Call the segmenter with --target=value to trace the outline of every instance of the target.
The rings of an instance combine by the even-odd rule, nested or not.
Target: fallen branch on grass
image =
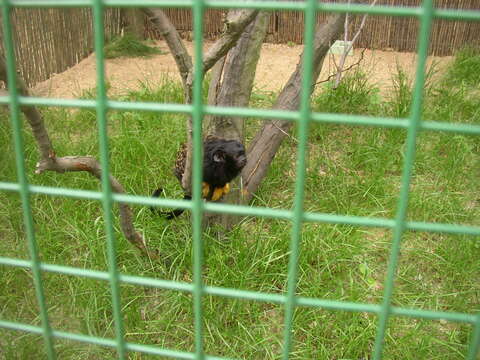
[[[36,167],[35,173],[40,174],[45,171],[52,171],[60,173],[79,171],[86,171],[98,179],[101,179],[101,167],[99,163],[95,158],[88,156],[73,156],[57,157],[55,153],[41,114],[35,106],[22,106],[20,107],[32,129],[32,131],[37,143],[41,158]],[[121,229],[128,241],[138,248],[142,253],[152,258],[157,258],[158,254],[147,249],[145,240],[141,234],[136,231],[133,222],[132,212],[130,208],[127,204],[119,203],[120,223]],[[29,96],[24,80],[17,74],[16,84],[18,93],[23,96]],[[5,82],[8,89],[8,83],[5,59],[3,55],[0,58],[0,80]],[[110,175],[109,181],[113,191],[117,193],[125,193],[124,188],[116,178]]]

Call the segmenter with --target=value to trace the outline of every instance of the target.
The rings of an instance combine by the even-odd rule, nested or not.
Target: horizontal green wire
[[[317,10],[328,12],[348,12],[354,14],[363,14],[397,16],[421,16],[423,12],[421,7],[399,7],[378,5],[373,7],[369,5],[365,4],[325,3],[320,3]],[[205,2],[205,6],[209,8],[244,8],[259,9],[271,11],[280,10],[294,10],[301,11],[306,5],[302,2],[250,1],[243,1],[233,2],[229,0],[218,1],[211,0]],[[144,0],[140,1],[122,0],[104,0],[103,2],[106,7],[131,7],[135,8],[144,7],[183,8],[191,8],[194,2],[191,0]],[[11,0],[10,2],[13,7],[33,8],[46,7],[52,8],[83,7],[91,7],[92,3],[88,0]],[[436,9],[433,13],[433,18],[457,20],[467,20],[476,21],[480,20],[480,11],[476,10]]]
[[[193,4],[193,0],[143,0],[139,1],[125,0],[103,0],[104,7],[135,7],[133,8],[147,7],[182,8],[191,8]],[[92,7],[92,0],[11,0],[12,7],[27,8],[69,8]]]
[[[323,223],[388,228],[393,228],[395,220],[391,219],[321,213],[305,212],[304,217],[304,221],[309,222],[319,222]],[[225,213],[242,216],[251,216],[280,219],[289,220],[292,218],[292,212],[288,210],[261,207],[245,206],[209,202],[204,205],[204,210],[215,213]],[[456,224],[450,224],[410,221],[406,223],[406,229],[411,230],[429,232],[459,234],[476,236],[480,236],[480,227]],[[119,194],[113,194],[113,199],[118,202],[145,205],[157,206],[167,208],[176,208],[191,209],[192,205],[190,201]],[[101,192],[56,187],[38,186],[29,186],[29,191],[32,193],[92,200],[101,200]],[[0,182],[0,190],[20,192],[20,186],[16,183]]]
[[[439,19],[453,20],[474,21],[480,21],[480,11],[477,9],[466,10],[448,9],[433,9],[433,17]]]
[[[187,352],[180,351],[160,348],[158,347],[127,342],[125,344],[127,350],[156,355],[179,359],[188,359],[195,360],[195,354]],[[61,331],[57,331],[53,330],[53,336],[56,337],[81,342],[107,347],[111,347],[113,348],[117,346],[116,340],[86,335],[78,334]],[[14,330],[39,334],[43,331],[41,327],[15,322],[0,320],[0,328],[4,328]],[[234,359],[224,357],[210,356],[206,355],[204,359],[211,360],[232,360]]]
[[[408,126],[408,119],[401,118],[381,117],[375,117],[359,115],[336,114],[330,113],[312,113],[312,122],[360,126],[369,126],[391,128],[399,128],[406,129]],[[294,121],[298,121],[298,112],[293,111],[234,107],[204,106],[204,113],[210,115],[218,115],[240,117],[251,117],[263,119],[277,119]],[[194,108],[190,105],[180,104],[167,104],[147,102],[128,102],[107,100],[106,105],[110,110],[137,111],[151,111],[165,113],[181,113],[190,114]],[[95,109],[95,100],[42,98],[35,97],[19,97],[20,105],[56,107],[90,108]],[[476,135],[480,135],[480,125],[473,124],[449,123],[430,121],[423,121],[420,127],[421,130],[448,132]],[[5,96],[0,96],[0,104],[8,104],[9,98]]]
[[[380,313],[380,306],[375,304],[370,304],[303,297],[299,296],[297,299],[297,305],[305,307],[321,308],[330,310],[356,312],[363,312],[375,314]],[[205,294],[230,298],[256,301],[280,304],[284,304],[286,300],[285,295],[211,286],[205,286],[204,290]],[[477,316],[473,314],[427,310],[408,308],[392,307],[392,314],[404,317],[408,317],[423,318],[433,320],[444,320],[449,321],[475,324],[477,320]],[[166,290],[172,290],[192,293],[194,288],[193,284],[189,283],[145,277],[120,274],[119,278],[122,283],[134,285],[153,287]],[[42,271],[94,279],[105,281],[109,281],[109,274],[106,272],[52,264],[40,263],[40,267]],[[27,268],[31,267],[31,263],[25,260],[2,257],[0,257],[0,265]]]

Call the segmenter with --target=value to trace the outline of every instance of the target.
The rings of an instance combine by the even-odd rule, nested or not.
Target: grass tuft
[[[313,107],[315,111],[351,114],[378,114],[380,107],[380,100],[379,89],[372,85],[369,81],[367,74],[359,70],[344,76],[339,86],[334,90],[334,81],[327,82],[322,92],[318,95],[314,101]]]
[[[401,67],[398,63],[397,65],[397,70],[392,77],[392,87],[389,100],[385,102],[387,114],[393,117],[403,118],[409,116],[410,109],[412,100],[412,83],[407,74]]]
[[[457,85],[463,83],[467,85],[478,85],[480,82],[480,48],[468,47],[461,50],[455,55],[454,60],[449,69],[446,80]]]
[[[150,46],[131,33],[126,33],[122,36],[116,37],[111,40],[107,45],[106,43],[104,50],[105,58],[110,59],[122,57],[145,57],[160,54],[165,54],[162,50],[156,47]]]

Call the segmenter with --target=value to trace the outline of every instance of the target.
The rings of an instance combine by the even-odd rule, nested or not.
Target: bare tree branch
[[[99,163],[94,157],[88,156],[66,156],[64,157],[55,157],[44,162],[44,159],[37,163],[36,173],[40,174],[45,171],[53,171],[61,173],[67,172],[86,171],[101,181],[101,167]],[[133,214],[129,206],[124,203],[119,203],[120,223],[121,229],[127,239],[135,246],[145,254],[155,259],[158,255],[147,248],[146,243],[142,235],[135,230],[133,223]],[[111,175],[110,174],[109,179],[112,190],[116,193],[126,193],[124,188],[116,178]]]
[[[157,8],[142,8],[143,12],[147,15],[149,19],[159,31],[164,38],[175,60],[181,76],[184,86],[186,86],[187,80],[189,75],[192,71],[193,67],[191,57],[188,53],[184,44],[177,30],[162,10]]]
[[[259,131],[250,146],[247,157],[248,161],[242,172],[242,177],[245,190],[244,193],[244,201],[249,202],[252,196],[265,176],[274,157],[282,141],[292,124],[292,122],[283,120],[273,119],[265,124],[263,128]],[[329,17],[326,23],[317,25],[314,42],[313,71],[312,81],[316,81],[322,67],[323,61],[330,47],[330,43],[342,33],[345,16],[344,14],[336,14]],[[273,108],[285,110],[297,110],[299,106],[301,90],[301,83],[303,68],[303,52],[301,58],[295,70],[281,92]],[[311,90],[313,90],[313,83]]]
[[[352,64],[348,67],[344,69],[341,70],[341,72],[346,72],[352,69],[356,66],[359,66],[362,61],[363,61],[365,52],[368,49],[364,48],[363,48],[360,54],[360,57],[357,62],[356,62]],[[333,73],[335,74],[330,75],[325,79],[317,82],[316,81],[315,86],[329,81],[333,78],[337,76],[337,73]]]
[[[336,89],[339,86],[343,71],[343,68],[345,64],[346,58],[353,47],[354,44],[361,32],[365,25],[368,14],[365,14],[362,18],[362,20],[359,28],[352,39],[352,40],[348,47],[345,47],[339,62],[338,70],[336,76],[335,83],[332,89]],[[348,35],[347,31],[348,27],[348,14],[347,12],[345,22],[345,45],[348,40]],[[370,6],[374,6],[378,0],[373,0]]]
[[[247,26],[255,19],[258,13],[258,10],[231,10],[228,14],[225,23],[225,31],[222,35],[208,50],[204,57],[203,64],[204,72],[206,72],[235,45]]]
[[[38,144],[41,157],[47,159],[53,155],[53,148],[49,137],[44,125],[43,119],[41,115],[35,107],[30,107],[22,106],[21,110],[27,118],[32,128],[34,136]],[[0,54],[0,80],[4,82],[8,88],[7,78],[6,63],[3,54]],[[16,83],[18,93],[24,96],[28,96],[27,88],[23,79],[18,75]]]
[[[36,167],[35,173],[40,174],[45,171],[53,171],[61,173],[76,171],[85,171],[99,179],[101,178],[101,166],[95,158],[87,156],[82,157],[78,156],[56,157],[54,150],[44,123],[43,118],[35,106],[21,106],[21,110],[24,114],[31,127],[39,148],[41,158]],[[128,240],[145,254],[151,257],[157,257],[157,255],[147,249],[144,238],[134,229],[132,211],[128,205],[122,203],[119,204],[121,229]],[[29,96],[28,91],[22,78],[18,76],[16,81],[18,93],[23,96]],[[125,190],[116,178],[110,175],[110,183],[114,192],[119,193],[125,193]],[[2,54],[0,57],[0,80],[4,81],[8,85],[5,60]]]

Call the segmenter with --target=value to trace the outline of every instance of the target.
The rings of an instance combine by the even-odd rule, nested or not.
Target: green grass
[[[310,211],[364,216],[391,217],[395,215],[403,162],[405,130],[328,125],[311,125],[307,167],[305,208]],[[392,232],[384,229],[308,223],[303,226],[298,295],[328,299],[381,303]],[[404,238],[393,300],[393,305],[425,309],[474,313],[479,311],[480,283],[480,242],[472,237],[407,231]],[[478,137],[441,133],[422,133],[419,138],[408,216],[411,220],[480,225],[480,193],[478,189],[480,146]],[[145,112],[109,112],[109,141],[112,172],[131,194],[148,195],[158,186],[164,187],[169,197],[181,198],[181,190],[171,170],[178,145],[184,140],[185,116]],[[291,224],[285,221],[246,217],[222,242],[210,231],[205,234],[205,282],[210,285],[276,293],[285,292]],[[35,195],[32,200],[36,234],[43,261],[91,269],[107,270],[106,240],[100,202]],[[280,305],[206,296],[204,303],[206,353],[248,359],[276,359],[282,346],[283,310]],[[122,284],[121,295],[127,340],[188,351],[194,350],[192,297],[178,292]],[[372,350],[377,322],[375,315],[299,307],[295,314],[295,346],[292,359],[367,359]],[[118,222],[114,223],[118,244],[118,265],[122,273],[192,282],[192,240],[187,216],[170,222],[152,215],[146,207],[136,206],[134,223],[145,235],[151,247],[159,250],[172,263],[169,267],[143,258],[121,235]],[[45,273],[44,280],[50,318],[54,329],[114,338],[109,283],[77,277]],[[468,345],[470,326],[447,322],[392,317],[386,337],[385,359],[462,359]],[[395,78],[399,91],[384,99],[362,73],[350,74],[336,91],[328,84],[313,102],[315,110],[373,115],[406,116],[411,85],[399,72]],[[479,123],[478,106],[480,95],[478,84],[469,82],[469,77],[449,84],[450,69],[441,80],[432,84],[427,93],[423,113],[427,120]],[[98,156],[95,115],[92,111],[51,108],[42,110],[58,155],[88,154]],[[30,271],[2,266],[0,281],[0,318],[38,325],[40,321]],[[293,200],[296,135],[294,130],[282,145],[254,200],[255,205],[290,209]],[[26,241],[21,216],[21,205],[17,193],[0,192],[0,255],[27,259]],[[99,190],[99,181],[84,173],[34,175],[33,170],[38,156],[32,133],[27,128],[24,132],[28,180],[34,184]],[[40,336],[0,329],[0,359],[45,358]],[[183,102],[181,84],[166,80],[160,84],[143,83],[141,89],[125,95],[123,100]],[[112,359],[116,353],[110,349],[63,340],[55,341],[61,359]],[[0,113],[0,151],[0,181],[15,181],[16,177],[9,124],[6,113]],[[272,103],[272,94],[256,91],[251,106],[265,107]],[[250,118],[247,137],[251,137],[260,123]],[[153,356],[130,353],[130,359],[149,359]],[[86,92],[82,97],[91,97],[93,92]]]
[[[446,79],[447,81],[456,85],[463,83],[472,86],[478,85],[480,82],[480,48],[471,47],[467,47],[458,52],[455,57],[453,64],[450,67]]]
[[[143,57],[150,56],[158,54],[164,54],[165,52],[156,47],[150,46],[146,42],[139,39],[134,35],[126,32],[123,36],[119,36],[114,38],[107,44],[105,46],[104,50],[105,58],[109,59],[123,57]]]

